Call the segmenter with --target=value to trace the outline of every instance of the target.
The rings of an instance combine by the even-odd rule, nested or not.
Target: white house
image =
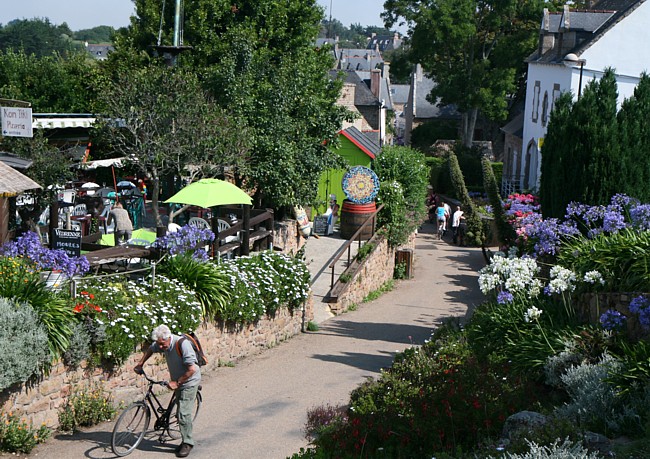
[[[624,99],[632,95],[641,73],[650,68],[650,0],[603,0],[596,3],[588,10],[572,10],[566,5],[562,11],[554,13],[545,10],[541,24],[538,49],[527,59],[528,69],[521,151],[506,155],[503,176],[503,190],[539,189],[541,153],[550,113],[556,100],[562,92],[570,91],[577,97],[589,81],[600,78],[605,68],[612,67],[615,71],[618,84],[619,106]]]

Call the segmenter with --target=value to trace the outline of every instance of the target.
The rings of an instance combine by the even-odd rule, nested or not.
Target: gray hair
[[[153,341],[157,341],[161,339],[165,340],[171,337],[171,331],[168,326],[163,324],[156,327],[152,332],[151,337]]]

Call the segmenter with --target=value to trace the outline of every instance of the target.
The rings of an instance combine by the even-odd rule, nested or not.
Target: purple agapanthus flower
[[[0,247],[0,255],[8,257],[20,257],[30,260],[35,266],[41,270],[46,270],[61,271],[68,277],[72,277],[75,275],[81,275],[89,271],[90,267],[89,263],[85,256],[77,257],[70,257],[67,253],[62,250],[52,250],[42,245],[39,236],[34,232],[27,232],[14,240],[6,243]]]
[[[157,239],[154,244],[155,247],[168,251],[172,255],[180,254],[191,251],[193,258],[202,261],[207,261],[209,256],[203,247],[214,240],[215,235],[211,230],[198,228],[189,225],[185,225],[175,232],[169,233],[163,237]]]
[[[510,303],[514,301],[514,297],[513,294],[507,291],[500,291],[497,296],[497,303],[500,304],[506,304]]]
[[[640,204],[630,209],[630,218],[633,226],[638,229],[642,231],[650,230],[650,204]]]
[[[610,309],[603,313],[600,318],[600,322],[603,328],[607,330],[619,330],[623,328],[626,322],[627,317],[618,311]]]
[[[650,329],[650,300],[643,295],[641,295],[632,299],[629,305],[630,312],[637,315],[639,322],[643,328],[647,330]]]

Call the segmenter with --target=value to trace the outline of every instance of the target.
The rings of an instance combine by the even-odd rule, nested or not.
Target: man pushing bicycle
[[[140,361],[134,368],[135,373],[141,374],[144,363],[155,353],[164,353],[170,375],[169,388],[175,391],[178,408],[178,419],[181,436],[181,443],[176,450],[177,457],[187,457],[194,446],[194,441],[192,436],[193,424],[192,426],[196,396],[201,379],[200,369],[195,351],[189,341],[171,333],[170,329],[165,325],[160,325],[153,330],[151,337],[153,341],[152,345],[145,351]]]

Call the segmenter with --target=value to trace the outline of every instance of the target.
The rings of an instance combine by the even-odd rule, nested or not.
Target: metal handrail
[[[381,204],[361,225],[355,234],[333,255],[333,260],[329,266],[331,269],[331,281],[330,288],[334,287],[335,267],[336,263],[347,249],[348,257],[347,261],[349,265],[351,259],[351,246],[353,242],[358,239],[359,248],[361,248],[362,242],[360,238],[360,235],[363,229],[371,222],[372,222],[374,228],[374,222],[377,214],[384,208],[384,204]]]

